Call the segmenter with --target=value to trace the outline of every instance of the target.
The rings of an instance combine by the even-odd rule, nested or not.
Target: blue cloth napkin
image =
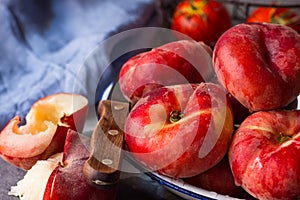
[[[93,103],[95,87],[97,86],[98,77],[107,65],[95,65],[93,70],[89,69],[85,69],[83,64],[89,55],[97,45],[111,36],[122,31],[134,28],[146,26],[152,23],[156,12],[155,7],[155,0],[42,0],[0,0],[0,131],[14,115],[20,115],[23,119],[34,102],[40,98],[53,93],[64,92],[75,92],[84,95]],[[105,50],[103,54],[101,59],[105,59]]]

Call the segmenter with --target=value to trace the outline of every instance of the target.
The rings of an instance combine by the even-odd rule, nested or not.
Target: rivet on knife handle
[[[91,154],[89,158],[85,163],[83,171],[85,176],[90,183],[95,186],[110,186],[115,184],[118,182],[120,174],[120,168],[122,157],[122,150],[124,142],[124,134],[123,129],[125,124],[125,120],[129,111],[129,104],[123,102],[107,100],[102,100],[99,105],[98,110],[100,118],[91,138]]]

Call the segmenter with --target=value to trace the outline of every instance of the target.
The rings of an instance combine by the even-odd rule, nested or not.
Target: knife
[[[111,100],[100,100],[98,108],[99,120],[92,134],[91,138],[90,149],[91,151],[90,156],[84,165],[83,172],[88,182],[92,185],[101,189],[106,188],[110,188],[114,186],[119,182],[121,162],[122,160],[122,150],[124,146],[124,133],[123,129],[125,125],[125,120],[129,112],[129,103],[119,101]]]

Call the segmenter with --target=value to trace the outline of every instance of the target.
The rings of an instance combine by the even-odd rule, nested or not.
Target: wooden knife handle
[[[111,186],[117,184],[119,180],[121,163],[122,157],[122,150],[124,143],[124,134],[123,130],[125,123],[125,121],[129,111],[129,104],[123,102],[107,100],[102,100],[98,107],[98,111],[100,118],[91,138],[91,145],[90,143],[91,153],[89,158],[86,162],[83,169],[83,173],[90,184],[97,187],[106,187]]]

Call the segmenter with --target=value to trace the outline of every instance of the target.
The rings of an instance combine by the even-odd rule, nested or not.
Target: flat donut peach
[[[291,28],[283,25],[262,23],[243,23],[235,26],[228,30],[220,37],[215,46],[213,54],[213,62],[216,74],[221,83],[237,100],[251,111],[268,110],[281,108],[292,102],[300,94],[300,35]]]

